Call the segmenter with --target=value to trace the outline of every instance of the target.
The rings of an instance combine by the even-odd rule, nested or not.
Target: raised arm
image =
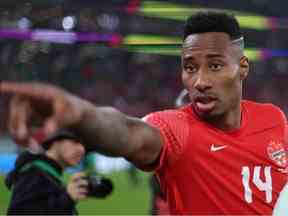
[[[95,107],[93,106],[86,110],[80,124],[76,126],[81,135],[86,138],[85,142],[89,143],[89,147],[103,154],[115,156],[122,156],[133,162],[136,166],[140,166],[152,164],[157,158],[160,152],[162,144],[162,140],[159,131],[138,118],[130,117],[111,107]]]
[[[150,126],[138,118],[130,117],[111,107],[97,107],[87,101],[81,99],[61,89],[51,85],[36,83],[18,83],[2,82],[0,85],[0,94],[9,93],[13,94],[10,107],[9,129],[11,134],[18,143],[25,144],[31,135],[35,125],[40,126],[46,133],[50,133],[61,127],[67,127],[72,128],[82,136],[86,147],[107,155],[118,156],[123,156],[139,167],[145,167],[154,163],[157,159],[160,153],[162,146],[162,139],[160,133],[157,129]]]

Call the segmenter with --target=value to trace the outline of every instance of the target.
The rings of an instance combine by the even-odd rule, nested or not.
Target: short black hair
[[[239,39],[243,36],[242,32],[241,32],[239,24],[235,17],[231,14],[226,13],[222,12],[208,11],[203,11],[195,14],[189,17],[186,22],[184,28],[184,33],[183,40],[185,40],[189,35],[194,34],[200,33],[215,32],[222,32],[227,33],[230,37],[231,40]]]
[[[55,143],[53,142],[69,139],[67,140],[71,140],[82,143],[82,139],[73,132],[71,130],[65,129],[60,129],[46,138],[41,144],[44,149],[47,150]]]

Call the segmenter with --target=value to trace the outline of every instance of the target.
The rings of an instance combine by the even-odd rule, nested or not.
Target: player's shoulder
[[[261,122],[263,124],[267,126],[269,125],[271,126],[279,124],[285,124],[286,120],[286,118],[284,112],[277,106],[273,104],[269,103],[258,103],[253,101],[243,100],[242,104],[249,114],[249,117],[255,121]]]
[[[169,109],[161,111],[154,112],[147,115],[142,119],[149,122],[150,121],[152,121],[159,120],[167,122],[173,122],[175,123],[179,121],[189,121],[190,123],[197,120],[194,117],[193,112],[190,105],[189,105],[174,109]]]

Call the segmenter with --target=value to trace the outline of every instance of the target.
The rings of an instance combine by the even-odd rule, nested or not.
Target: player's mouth
[[[216,106],[217,98],[209,96],[197,96],[194,100],[194,106],[195,108],[198,112],[207,113],[211,112],[215,107]]]

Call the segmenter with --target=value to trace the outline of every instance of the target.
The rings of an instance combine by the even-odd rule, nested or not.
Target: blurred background
[[[202,9],[225,10],[236,15],[244,32],[246,45],[245,51],[251,61],[251,69],[249,77],[245,83],[244,98],[273,103],[288,113],[288,92],[285,88],[288,77],[288,36],[288,21],[287,12],[288,2],[277,0],[272,1],[264,0],[218,0],[168,0],[164,1],[132,0],[109,0],[103,1],[81,0],[32,0],[28,1],[0,0],[0,80],[31,81],[41,81],[56,84],[99,105],[111,105],[128,114],[141,117],[150,112],[173,107],[175,99],[181,90],[180,69],[180,50],[182,38],[182,28],[186,17]],[[117,179],[115,194],[105,201],[93,200],[85,201],[79,205],[80,214],[148,214],[150,205],[150,194],[147,182],[148,175],[140,172],[136,183],[128,172],[130,165],[120,159],[111,159],[99,156],[99,171]],[[19,150],[7,134],[7,103],[10,97],[0,95],[0,173],[2,177],[0,183],[0,192],[7,195],[0,197],[0,214],[4,214],[10,196],[3,184],[3,177],[12,168],[16,155]]]

